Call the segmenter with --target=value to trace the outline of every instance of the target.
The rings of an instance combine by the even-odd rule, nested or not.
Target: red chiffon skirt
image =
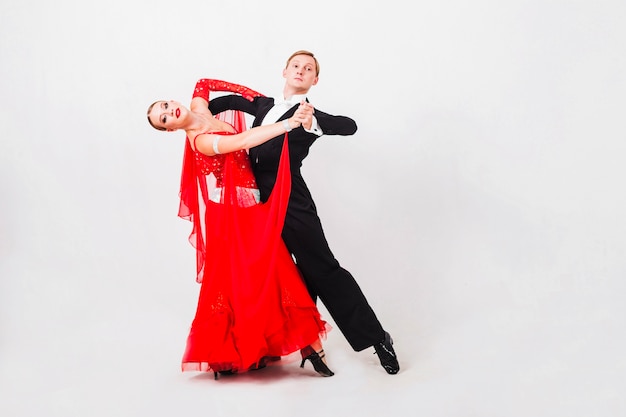
[[[288,355],[324,337],[329,326],[321,317],[305,286],[300,274],[282,240],[281,233],[291,186],[287,140],[285,138],[276,185],[268,201],[251,207],[241,207],[237,202],[237,185],[228,178],[236,178],[233,171],[241,168],[226,154],[223,173],[223,202],[215,203],[208,199],[201,174],[196,176],[194,187],[205,213],[194,213],[203,218],[194,232],[201,234],[192,241],[199,253],[198,280],[201,284],[196,313],[190,330],[182,363],[182,371],[226,371],[241,372],[263,366],[268,358]]]

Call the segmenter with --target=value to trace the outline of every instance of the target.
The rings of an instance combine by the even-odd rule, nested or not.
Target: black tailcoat
[[[320,137],[299,127],[288,134],[292,181],[292,187],[282,235],[288,249],[294,257],[313,299],[320,298],[335,322],[355,351],[359,351],[383,340],[384,330],[357,283],[351,274],[340,265],[329,248],[313,199],[301,173],[302,160],[308,155],[310,146]],[[252,167],[261,193],[261,200],[266,202],[275,183],[284,135],[281,135],[249,150]],[[258,97],[252,102],[238,95],[229,95],[216,98],[210,101],[209,109],[214,114],[227,110],[241,110],[255,117],[252,127],[259,126],[268,112],[274,106],[274,98]],[[330,115],[315,108],[314,115],[324,135],[353,135],[357,129],[356,123],[348,117]],[[291,117],[299,106],[295,105],[278,119],[278,121]]]

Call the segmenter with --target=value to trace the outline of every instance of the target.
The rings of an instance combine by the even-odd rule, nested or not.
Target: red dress
[[[192,324],[182,362],[182,371],[226,371],[242,372],[263,365],[266,358],[287,355],[300,349],[325,336],[328,324],[322,320],[288,251],[282,240],[281,235],[291,184],[287,141],[284,142],[278,177],[273,193],[267,202],[259,204],[255,202],[256,186],[246,150],[210,157],[195,151],[186,140],[181,186],[181,203],[178,215],[194,223],[190,239],[197,252],[197,280],[201,285],[196,314]],[[238,132],[246,129],[243,113],[233,112],[229,121]]]

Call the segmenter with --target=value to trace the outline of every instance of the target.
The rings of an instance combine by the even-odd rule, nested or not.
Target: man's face
[[[316,74],[316,67],[314,58],[307,55],[295,55],[289,62],[287,66],[283,71],[283,76],[286,80],[287,85],[293,89],[295,94],[302,94],[307,93],[311,86],[317,84],[318,78]]]

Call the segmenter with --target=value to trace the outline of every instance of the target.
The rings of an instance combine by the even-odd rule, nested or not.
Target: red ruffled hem
[[[319,314],[315,308],[305,308],[291,307],[286,309],[287,317],[283,320],[282,328],[276,328],[276,321],[272,322],[273,326],[261,330],[261,326],[255,329],[248,328],[239,331],[231,325],[232,315],[226,312],[216,314],[202,326],[194,325],[188,337],[187,344],[181,367],[182,371],[212,372],[229,371],[240,373],[266,366],[270,362],[298,351],[319,339],[325,339],[327,332],[331,330],[330,325],[320,318]]]

